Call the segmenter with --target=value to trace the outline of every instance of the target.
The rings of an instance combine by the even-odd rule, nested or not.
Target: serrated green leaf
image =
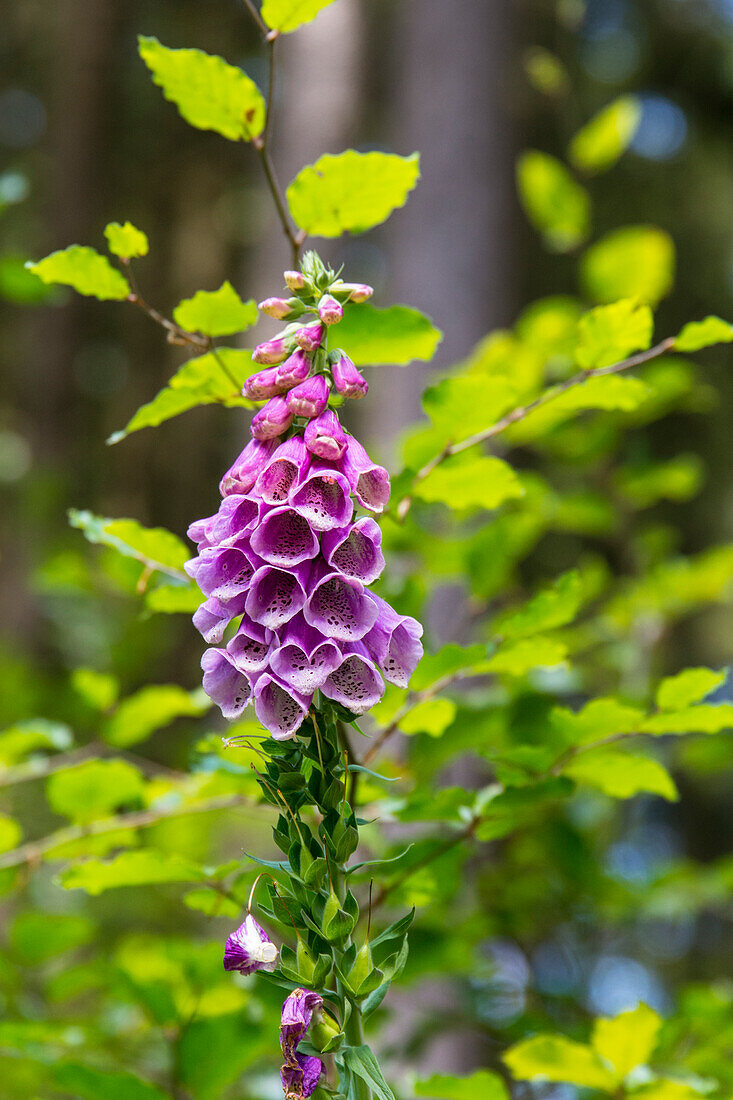
[[[493,632],[505,638],[514,640],[555,629],[571,621],[577,613],[582,602],[583,592],[581,577],[576,570],[571,570],[555,579],[552,583],[539,592],[520,608],[507,612],[496,619],[492,625]]]
[[[559,394],[545,404],[533,410],[505,433],[505,437],[518,445],[540,439],[575,414],[589,410],[618,411],[630,412],[643,405],[650,395],[650,389],[641,379],[626,375],[609,374],[605,376],[593,376]]]
[[[94,934],[96,928],[89,918],[81,915],[52,913],[33,910],[20,913],[13,922],[10,929],[10,942],[14,952],[22,963],[29,965],[35,965],[87,943]]]
[[[714,705],[702,704],[667,713],[658,714],[645,719],[640,728],[642,732],[656,735],[669,734],[701,733],[712,734],[733,728],[733,704],[722,703]]]
[[[600,172],[612,166],[628,147],[638,127],[641,115],[641,108],[638,99],[633,96],[621,96],[600,111],[576,133],[569,146],[569,158],[576,168],[589,172]]]
[[[717,344],[733,342],[733,325],[716,316],[711,315],[699,322],[691,322],[685,325],[675,339],[674,349],[681,352],[694,352]]]
[[[421,733],[425,733],[433,737],[439,737],[452,723],[457,712],[457,706],[453,701],[445,698],[434,698],[417,703],[400,721],[400,729],[404,734],[411,735]]]
[[[587,295],[594,301],[608,303],[625,298],[633,298],[653,306],[669,293],[674,281],[675,259],[674,243],[668,233],[654,226],[627,226],[610,232],[589,248],[582,258],[580,267],[581,283]]]
[[[153,588],[149,588],[145,594],[145,607],[152,612],[193,614],[202,602],[201,591],[195,583],[187,584],[166,584]]]
[[[556,356],[569,359],[573,356],[576,342],[577,323],[583,312],[583,307],[577,299],[568,296],[558,295],[540,299],[532,303],[522,312],[515,325],[516,332],[523,342],[539,350],[542,355],[548,357]]]
[[[583,752],[563,767],[563,774],[580,783],[586,783],[612,798],[629,799],[640,793],[657,795],[673,802],[678,799],[677,789],[669,772],[656,760],[631,754],[619,749],[604,747]]]
[[[145,781],[138,769],[125,760],[98,760],[86,761],[75,766],[58,771],[50,776],[46,784],[46,797],[52,810],[76,823],[85,824],[99,818],[107,817],[125,805],[140,802],[145,786]]]
[[[165,98],[177,105],[180,115],[191,125],[202,130],[212,130],[231,140],[250,140],[260,135],[265,123],[265,102],[255,83],[240,69],[229,64],[220,57],[195,49],[169,49],[153,37],[139,36],[139,54],[152,73],[154,82],[161,88]]]
[[[682,671],[661,681],[656,694],[656,702],[661,711],[678,710],[699,702],[725,682],[727,675],[726,671],[715,671],[705,668],[690,668]]]
[[[77,1064],[63,1063],[53,1069],[53,1079],[58,1088],[83,1100],[166,1100],[166,1094],[156,1086],[132,1074],[121,1072],[106,1072],[88,1066]]]
[[[603,1064],[597,1054],[587,1045],[578,1043],[559,1035],[546,1034],[534,1036],[515,1045],[506,1052],[503,1059],[510,1070],[518,1080],[543,1080],[565,1082],[612,1093],[615,1087],[615,1077]]]
[[[553,707],[550,718],[553,727],[568,745],[583,745],[621,734],[631,734],[639,731],[645,719],[644,713],[640,708],[628,705],[613,697],[601,697],[590,701],[579,711],[575,713],[564,707]]]
[[[255,300],[243,301],[229,281],[225,281],[218,290],[211,292],[200,290],[193,297],[180,302],[173,311],[173,317],[176,323],[189,332],[198,332],[214,337],[234,334],[246,330],[256,322],[258,314]]]
[[[348,150],[338,155],[323,155],[317,162],[302,169],[287,188],[287,200],[294,222],[310,235],[338,238],[343,232],[360,233],[384,222],[394,210],[402,206],[419,179],[419,154],[415,153],[407,157],[377,152],[364,153]]]
[[[112,266],[107,258],[88,246],[73,245],[65,249],[56,251],[39,261],[27,263],[28,269],[45,283],[67,285],[83,295],[96,297],[100,300],[125,300],[130,292],[129,284],[121,272]]]
[[[320,11],[331,4],[334,0],[263,0],[261,11],[262,18],[269,27],[282,33],[290,33],[302,25],[312,21]]]
[[[104,233],[107,240],[109,251],[119,257],[127,259],[138,258],[147,255],[149,248],[148,238],[145,233],[138,229],[131,222],[127,221],[123,225],[117,222],[109,223],[105,228]]]
[[[18,844],[23,836],[20,824],[14,819],[4,814],[0,814],[0,852],[12,851]]]
[[[578,323],[578,339],[575,351],[576,362],[584,369],[608,366],[622,361],[633,352],[648,349],[651,345],[653,330],[653,316],[649,307],[627,299],[594,309],[585,314]]]
[[[454,510],[477,509],[495,509],[506,501],[521,497],[524,491],[519,477],[509,464],[496,457],[465,452],[448,458],[415,486],[414,495],[425,501],[443,503]]]
[[[58,880],[63,889],[82,889],[92,896],[96,896],[109,889],[127,886],[136,886],[166,883],[195,883],[207,879],[204,870],[196,864],[182,857],[154,849],[146,848],[122,852],[110,860],[91,859],[71,866],[60,873]]]
[[[502,644],[483,666],[487,672],[520,676],[536,668],[554,667],[564,662],[567,655],[567,646],[558,639],[536,636]]]
[[[592,1046],[600,1056],[613,1067],[619,1080],[623,1080],[630,1071],[638,1066],[646,1064],[655,1047],[662,1021],[659,1015],[645,1004],[641,1003],[634,1009],[620,1013],[614,1018],[599,1018],[595,1022],[591,1039]]]
[[[156,426],[197,406],[218,403],[228,407],[255,408],[255,403],[241,396],[241,388],[248,375],[261,368],[251,362],[251,350],[220,348],[213,352],[208,352],[185,363],[158,394],[149,402],[138,409],[125,428],[112,434],[106,442],[112,444],[117,443],[131,433],[142,428]]]
[[[584,241],[590,230],[591,203],[588,193],[573,177],[566,167],[557,159],[547,154],[534,150],[528,150],[517,161],[517,182],[520,200],[530,221],[543,235],[549,247],[560,252],[568,251]]]
[[[191,557],[188,548],[176,535],[164,528],[147,528],[132,519],[111,519],[97,516],[90,512],[71,509],[68,514],[71,526],[80,529],[90,542],[109,546],[126,556],[133,557],[152,570],[167,573],[177,578],[187,578],[182,566]]]
[[[126,747],[144,740],[154,732],[180,717],[197,717],[209,710],[212,704],[200,691],[190,692],[175,684],[165,685],[149,685],[122,701],[102,731],[104,738],[108,743],[121,747]]]
[[[90,706],[101,711],[109,710],[116,702],[119,692],[119,682],[113,674],[101,673],[91,668],[78,668],[73,671],[71,677],[71,684],[74,689],[85,701]]]
[[[357,366],[405,365],[417,360],[426,362],[432,359],[443,334],[429,318],[416,309],[401,305],[380,309],[367,303],[346,306],[343,319],[333,334],[333,342],[344,349]]]
[[[52,749],[59,750],[68,749],[73,743],[73,735],[71,729],[64,723],[52,722],[42,718],[33,718],[10,727],[0,733],[0,764],[7,766],[14,764],[39,751]]]
[[[427,1078],[418,1079],[414,1085],[414,1092],[416,1096],[436,1098],[434,1100],[508,1100],[508,1090],[502,1078],[497,1074],[482,1068],[465,1077],[443,1074],[434,1074]]]

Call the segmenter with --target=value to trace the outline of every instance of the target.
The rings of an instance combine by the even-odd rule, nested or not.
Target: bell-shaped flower
[[[273,506],[287,503],[291,493],[301,482],[309,470],[311,457],[301,436],[295,435],[278,446],[267,465],[258,478],[254,491],[266,504]]]
[[[348,478],[355,496],[362,506],[376,513],[382,512],[389,500],[390,492],[390,481],[388,471],[383,467],[373,463],[365,449],[353,436],[349,436],[347,450],[342,461],[341,468]]]
[[[364,584],[371,584],[380,576],[385,564],[381,548],[382,534],[381,530],[375,521],[369,517],[363,517],[348,527],[324,532],[321,542],[321,549],[326,562],[335,570],[360,581]]]
[[[317,308],[318,316],[323,323],[328,326],[339,323],[343,317],[343,308],[340,302],[332,295],[326,294],[321,297]]]
[[[320,688],[328,675],[338,667],[343,658],[341,651],[336,643],[309,625],[299,613],[278,632],[279,643],[273,650],[270,660],[272,670],[281,681],[297,692],[308,695]]]
[[[282,363],[277,368],[277,378],[281,393],[291,389],[307,379],[311,369],[311,361],[306,352],[298,348]]]
[[[225,971],[239,971],[247,975],[259,970],[272,971],[277,967],[278,949],[252,915],[248,913],[243,923],[227,938],[223,963]]]
[[[301,327],[295,331],[294,336],[295,343],[301,348],[306,351],[313,352],[319,347],[323,339],[325,332],[325,326],[319,321],[313,321]]]
[[[276,630],[287,622],[302,609],[306,599],[305,583],[310,569],[309,562],[304,565],[293,567],[287,570],[269,565],[264,565],[255,572],[252,578],[245,605],[248,616],[256,622],[272,630]]]
[[[253,486],[258,476],[269,460],[277,445],[276,440],[272,439],[265,440],[251,439],[230,468],[221,479],[219,488],[223,497],[233,494],[247,494]]]
[[[371,629],[377,620],[378,609],[373,597],[365,592],[360,582],[336,573],[327,574],[313,587],[303,609],[305,620],[325,636],[341,641],[356,641],[362,639]]]
[[[235,667],[226,651],[222,649],[213,648],[206,650],[202,656],[201,665],[204,672],[203,679],[203,688],[206,693],[220,708],[223,716],[231,721],[237,719],[252,700],[252,684],[249,678],[243,674]]]
[[[242,389],[242,395],[251,400],[264,400],[281,393],[283,388],[278,380],[278,368],[273,366],[252,375],[245,380]]]
[[[227,627],[232,619],[243,613],[246,600],[246,592],[239,596],[228,600],[220,600],[215,597],[209,597],[202,603],[193,616],[193,624],[202,635],[208,645],[217,645],[221,642]]]
[[[374,626],[364,638],[364,643],[371,656],[379,665],[388,681],[399,687],[407,687],[410,678],[422,656],[423,648],[420,640],[423,632],[422,626],[412,617],[398,615],[390,605],[378,596],[371,596],[378,610],[378,617]]]
[[[272,647],[272,632],[258,623],[252,622],[245,613],[235,635],[228,643],[226,647],[227,655],[238,670],[246,675],[253,677],[267,668]]]
[[[255,363],[272,366],[282,363],[290,354],[293,345],[290,336],[279,336],[255,346],[252,353],[252,359]]]
[[[345,654],[340,664],[326,679],[321,687],[323,694],[344,706],[354,714],[364,714],[381,700],[385,690],[383,680],[373,661],[369,658],[366,648],[360,643],[352,643],[352,652]]]
[[[364,397],[368,391],[368,384],[349,357],[344,352],[336,352],[330,359],[334,387],[338,394],[346,398],[357,399]]]
[[[319,543],[318,538],[305,517],[290,507],[278,507],[271,510],[265,515],[253,532],[251,538],[251,547],[262,560],[273,565],[286,567],[300,564],[317,556],[319,552]]]
[[[288,409],[294,416],[311,418],[319,416],[326,409],[329,393],[329,387],[324,375],[315,375],[302,382],[289,391],[285,399]]]
[[[335,462],[342,458],[346,450],[347,438],[334,411],[327,409],[319,416],[308,421],[304,433],[304,441],[308,451],[320,458]]]
[[[319,463],[313,463],[303,481],[291,491],[289,500],[292,507],[303,515],[315,530],[323,531],[346,526],[352,518],[353,506],[349,481],[343,473]]]
[[[288,689],[268,673],[264,673],[258,677],[254,690],[254,701],[257,718],[267,729],[272,737],[277,740],[285,740],[293,738],[305,717],[311,702],[311,695],[305,696]]]
[[[271,439],[284,433],[291,426],[293,419],[293,414],[288,407],[283,397],[277,396],[271,398],[264,407],[257,412],[253,418],[250,430],[254,438],[261,440]]]

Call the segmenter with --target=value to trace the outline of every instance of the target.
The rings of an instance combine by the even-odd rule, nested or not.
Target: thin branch
[[[249,11],[258,28],[265,37],[270,33],[268,28],[261,16],[259,11],[253,1],[254,0],[244,0],[245,5]]]
[[[292,227],[283,195],[275,173],[274,166],[268,148],[262,143],[261,139],[253,139],[253,145],[260,159],[267,182],[283,231],[291,246],[293,263],[296,268],[299,262],[300,250],[305,238],[303,231],[297,231]]]
[[[380,907],[392,893],[406,882],[413,874],[429,865],[460,844],[472,837],[482,820],[480,817],[476,817],[464,828],[447,839],[438,847],[418,861],[394,881],[382,887],[373,900],[372,911]]]
[[[210,338],[189,332],[171,320],[167,318],[147,303],[141,293],[135,278],[131,263],[128,258],[122,258],[121,262],[124,266],[131,288],[131,292],[126,300],[135,305],[157,324],[164,328],[168,334],[167,338],[169,343],[183,346],[191,345],[204,350],[208,349],[210,342]]]
[[[524,419],[535,410],[551,402],[564,393],[592,378],[618,373],[643,364],[665,353],[674,346],[676,337],[668,337],[651,348],[612,365],[582,371],[554,387],[545,391],[538,397],[525,405],[517,407],[488,427],[456,443],[450,442],[418,471],[413,480],[413,488],[424,480],[445,460],[497,435],[512,425]],[[400,521],[404,520],[412,506],[413,494],[408,494],[398,503],[397,516]]]
[[[411,693],[387,726],[377,734],[363,758],[362,763],[367,764],[374,759],[386,741],[397,731],[402,720],[421,703],[430,700],[438,694],[445,688],[464,679],[486,674],[465,669],[445,675],[423,690]]]

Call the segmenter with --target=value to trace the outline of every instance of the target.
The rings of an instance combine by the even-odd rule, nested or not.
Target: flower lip
[[[357,641],[370,631],[378,618],[378,609],[373,597],[365,592],[359,581],[334,572],[324,575],[312,591],[303,610],[306,621],[327,637],[342,641]]]
[[[252,915],[248,913],[243,922],[236,931],[230,934],[226,942],[223,964],[226,971],[239,971],[248,975],[258,970],[273,971],[277,965],[278,949]]]
[[[304,582],[310,569],[308,565],[291,567],[288,571],[272,565],[264,565],[255,572],[251,581],[245,607],[247,613],[252,620],[274,630],[288,622],[304,605],[306,598]]]
[[[204,671],[203,680],[204,692],[220,707],[223,717],[233,720],[239,717],[241,713],[252,700],[252,684],[249,678],[243,674],[236,668],[225,650],[213,648],[205,650],[200,662]]]
[[[251,547],[263,561],[276,566],[291,566],[300,564],[317,556],[319,551],[318,538],[310,526],[306,518],[288,506],[271,509],[254,530],[251,537]]]

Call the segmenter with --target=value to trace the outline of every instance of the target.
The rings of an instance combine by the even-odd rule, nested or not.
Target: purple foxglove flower
[[[311,361],[306,352],[301,349],[296,349],[277,369],[277,375],[281,393],[291,389],[307,379],[311,369]]]
[[[287,358],[292,349],[292,339],[281,335],[257,345],[253,350],[252,355],[253,362],[264,365],[273,366],[280,364]]]
[[[327,637],[345,641],[357,641],[364,637],[374,625],[379,613],[374,598],[367,594],[359,581],[332,572],[321,578],[311,592],[303,610],[306,621]]]
[[[340,294],[344,293],[348,293],[348,300],[356,304],[360,304],[369,299],[373,294],[373,288],[367,284],[347,283],[340,283],[337,288]]]
[[[226,942],[223,964],[226,971],[239,971],[248,976],[258,970],[273,971],[277,966],[278,949],[252,915],[248,913],[244,921],[235,932],[231,933]]]
[[[316,557],[320,551],[318,538],[305,517],[289,507],[279,507],[267,512],[253,532],[251,539],[252,549],[267,563],[278,566],[294,566]]]
[[[307,1100],[315,1090],[325,1069],[324,1063],[316,1055],[306,1055],[294,1051],[293,1059],[283,1065],[280,1072],[282,1085],[286,1100]]]
[[[309,421],[305,428],[304,435],[304,442],[309,452],[321,458],[334,462],[340,459],[346,451],[347,438],[334,411],[328,409],[319,416]]]
[[[291,290],[295,292],[304,289],[306,285],[306,277],[299,271],[290,270],[283,273],[286,286]]]
[[[258,304],[258,310],[266,315],[279,320],[287,319],[298,308],[302,308],[300,302],[296,299],[286,299],[278,297],[271,297],[264,300]]]
[[[368,384],[349,357],[342,352],[338,352],[331,362],[331,367],[334,387],[339,394],[347,398],[358,399],[364,397],[368,391]]]
[[[262,441],[253,439],[245,447],[241,453],[220,481],[220,492],[223,497],[233,494],[245,494],[253,487],[258,476],[269,460],[277,445],[275,440]]]
[[[209,530],[209,540],[212,545],[220,548],[226,545],[232,545],[247,537],[254,529],[258,522],[262,505],[255,497],[238,494],[231,494],[224,498]]]
[[[421,624],[411,617],[398,615],[388,603],[379,597],[371,596],[378,610],[378,618],[374,626],[364,638],[364,643],[369,653],[381,668],[386,679],[399,687],[407,687],[410,678],[423,654],[423,648],[420,641],[423,631]]]
[[[385,563],[381,548],[382,533],[375,521],[369,517],[363,517],[347,528],[325,532],[322,537],[321,547],[324,558],[332,568],[348,577],[356,578],[364,584],[371,584],[380,576]]]
[[[318,993],[301,988],[296,988],[283,1003],[281,1016],[280,1041],[284,1053],[292,1052],[297,1044],[305,1035],[310,1025],[313,1013],[322,1007],[323,999]]]
[[[278,381],[276,365],[256,373],[245,380],[242,390],[242,395],[251,400],[262,400],[270,398],[282,392],[283,388]]]
[[[308,577],[309,565],[297,566],[287,570],[266,564],[256,571],[252,578],[245,606],[246,612],[251,619],[274,631],[282,626],[303,608],[306,598],[306,594],[303,581]]]
[[[214,648],[205,650],[201,660],[201,666],[204,671],[203,680],[204,691],[220,708],[223,716],[230,720],[237,719],[252,700],[252,685],[249,678],[236,669],[225,650]]]
[[[246,599],[246,593],[229,600],[222,601],[214,597],[209,597],[197,610],[193,616],[193,624],[202,635],[208,645],[218,645],[221,641],[227,627],[233,618],[243,613]]]
[[[324,637],[305,622],[302,615],[298,615],[279,632],[279,646],[273,650],[270,660],[271,669],[281,681],[304,695],[310,695],[321,686],[328,675],[337,668],[343,659],[341,651],[334,641]]]
[[[283,397],[277,396],[270,399],[265,406],[256,413],[251,423],[251,433],[257,440],[266,440],[279,436],[289,428],[293,420],[293,414],[288,408]]]
[[[323,694],[344,706],[354,714],[363,714],[378,703],[384,694],[384,682],[373,662],[368,656],[364,646],[356,642],[353,653],[345,654],[340,665],[326,679],[321,687]]]
[[[265,503],[272,506],[287,503],[291,492],[298,486],[308,471],[311,459],[302,437],[296,435],[278,446],[270,461],[259,477],[255,486],[255,494],[259,494]]]
[[[187,536],[189,540],[197,544],[198,549],[204,549],[210,547],[215,540],[212,537],[213,528],[218,518],[218,514],[195,521],[190,524],[187,531]]]
[[[336,298],[328,294],[321,297],[317,308],[318,316],[323,323],[328,326],[338,323],[343,319],[343,308],[340,302]]]
[[[353,436],[349,436],[347,450],[342,462],[342,469],[348,479],[359,504],[371,511],[380,513],[389,501],[390,489],[389,474],[385,468],[373,463],[363,446]]]
[[[258,678],[254,688],[254,697],[255,711],[258,719],[275,740],[285,740],[293,738],[305,717],[311,702],[311,696],[303,696],[284,686],[267,673],[263,673]]]
[[[307,324],[298,329],[294,334],[294,339],[296,344],[305,351],[313,352],[320,346],[326,329],[320,321],[315,321]]]
[[[292,507],[306,518],[315,530],[321,531],[345,527],[349,522],[353,513],[353,504],[351,498],[351,487],[346,477],[337,470],[325,466],[321,463],[315,463],[311,467],[305,479],[290,492],[290,502]]]
[[[289,411],[295,416],[312,418],[320,415],[326,409],[329,393],[329,386],[323,375],[315,375],[291,389],[285,399]]]
[[[239,595],[248,588],[254,572],[254,567],[249,557],[243,549],[236,547],[212,547],[203,550],[197,557],[186,562],[183,569],[194,579],[205,596],[213,596],[223,600]]]
[[[272,633],[260,624],[252,622],[245,614],[235,636],[231,639],[226,647],[227,654],[238,670],[247,675],[254,675],[264,670],[268,663],[271,646]]]

